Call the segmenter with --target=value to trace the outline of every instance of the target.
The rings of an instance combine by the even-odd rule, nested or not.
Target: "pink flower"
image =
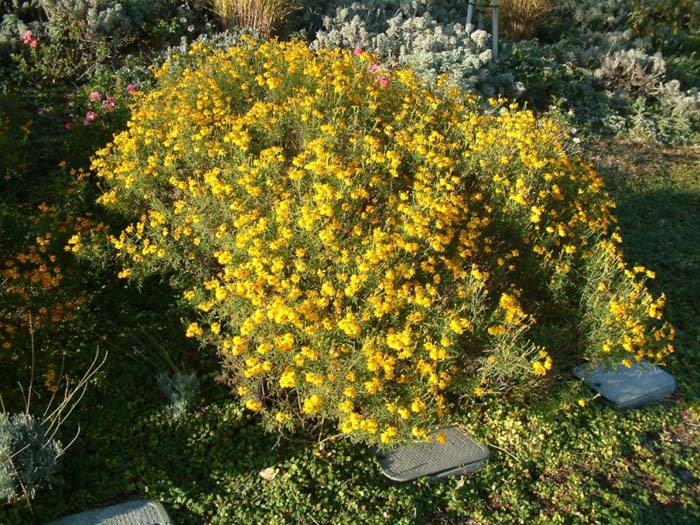
[[[356,47],[353,52],[353,53],[355,56],[359,56],[363,53],[363,49],[359,47]]]
[[[83,125],[88,127],[91,123],[97,119],[97,115],[96,113],[92,111],[88,111],[83,121]]]
[[[383,76],[382,76],[377,79],[377,83],[383,88],[387,87],[389,85],[390,81],[387,77]]]
[[[101,95],[99,92],[95,91],[94,91],[89,94],[88,99],[91,101],[97,101],[101,100]]]
[[[115,101],[113,97],[109,96],[102,103],[102,107],[105,111],[110,112],[110,113],[115,111],[116,106]]]
[[[71,130],[72,126],[72,122],[69,120],[64,123],[64,129],[67,131]]]
[[[131,94],[139,90],[139,86],[135,84],[131,84],[131,83],[127,85],[126,89],[127,93]]]
[[[372,64],[369,66],[369,70],[372,74],[373,73],[377,72],[380,68],[380,65],[375,63],[376,64]]]
[[[35,48],[37,44],[37,40],[33,38],[33,34],[31,30],[28,30],[22,35],[21,39],[23,43],[31,48]]]

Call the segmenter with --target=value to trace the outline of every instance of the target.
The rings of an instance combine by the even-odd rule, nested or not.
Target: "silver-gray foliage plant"
[[[199,393],[199,380],[195,372],[176,372],[172,374],[161,372],[157,377],[157,381],[160,388],[169,403],[168,410],[169,414],[175,419],[183,418],[191,409]]]
[[[559,3],[557,9],[559,19],[571,20],[571,24],[555,42],[537,44],[533,46],[531,42],[513,43],[513,47],[526,50],[518,54],[535,64],[539,61],[561,72],[548,86],[551,92],[569,100],[569,104],[579,107],[577,113],[599,113],[598,123],[611,132],[630,134],[668,144],[691,142],[697,139],[700,132],[700,96],[697,89],[683,91],[679,82],[668,76],[666,62],[661,52],[655,50],[649,38],[641,38],[628,28],[629,4],[628,0],[566,0]],[[526,93],[531,81],[541,74],[541,69],[523,66],[523,62],[506,60],[504,66],[509,66],[513,72],[516,83],[523,85]],[[590,89],[587,102],[593,100],[595,95],[607,97],[611,102],[594,109],[576,99],[584,89]],[[588,88],[585,79],[591,79]]]
[[[61,24],[51,22],[52,20],[79,21],[83,24],[85,34],[89,38],[100,36],[116,40],[115,45],[121,40],[130,35],[137,33],[149,8],[148,3],[129,0],[41,0],[41,5],[48,15],[49,21],[48,27],[50,36],[58,41],[61,35],[50,33],[53,31],[61,31]]]
[[[425,1],[396,3],[376,0],[362,3],[357,2],[337,8],[334,16],[325,17],[322,30],[317,33],[311,48],[361,48],[377,55],[379,61],[387,65],[397,64],[409,67],[429,82],[434,82],[440,74],[448,74],[451,82],[471,91],[481,91],[491,96],[493,89],[487,88],[490,74],[488,67],[492,59],[492,52],[489,46],[490,34],[456,22],[445,22],[437,20],[428,10],[438,3]]]
[[[10,460],[13,455],[12,443],[10,438],[9,425],[9,416],[0,411],[0,502],[8,502],[14,499],[16,495],[16,491],[13,466]]]
[[[9,415],[3,412],[0,416],[0,502],[10,503],[20,497],[25,496],[32,500],[39,488],[52,485],[57,467],[57,460],[63,453],[63,448],[60,442],[52,435],[48,435],[44,426],[40,420],[31,414],[22,413]]]

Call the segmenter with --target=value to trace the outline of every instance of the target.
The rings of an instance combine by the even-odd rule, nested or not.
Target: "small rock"
[[[684,470],[679,470],[677,473],[681,480],[687,483],[691,483],[695,480],[694,479],[693,475],[687,470],[682,469]]]
[[[265,469],[264,469],[259,472],[259,476],[263,478],[265,480],[269,482],[269,481],[273,481],[276,477],[278,473],[278,469],[270,467]]]

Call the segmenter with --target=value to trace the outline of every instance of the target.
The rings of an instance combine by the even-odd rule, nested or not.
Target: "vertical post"
[[[466,25],[472,25],[473,20],[473,16],[475,4],[475,0],[468,0],[468,7],[467,12]]]
[[[498,51],[499,29],[498,25],[499,5],[499,0],[492,0],[493,2],[492,6],[493,10],[492,15],[492,27],[493,49],[493,58],[496,63],[498,60]]]

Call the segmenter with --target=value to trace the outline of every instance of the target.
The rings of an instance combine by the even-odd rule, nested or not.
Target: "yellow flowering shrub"
[[[226,51],[195,46],[187,56],[161,67],[156,89],[137,98],[129,127],[94,157],[93,166],[105,190],[99,202],[133,221],[111,241],[122,263],[121,278],[136,278],[152,272],[168,272],[197,317],[187,326],[187,335],[219,349],[226,377],[245,406],[260,413],[270,427],[292,427],[313,418],[331,418],[343,433],[383,445],[399,439],[420,438],[445,415],[453,393],[465,399],[535,384],[556,365],[558,355],[625,358],[624,320],[587,322],[614,302],[649,306],[646,289],[618,287],[587,293],[588,263],[609,241],[614,229],[610,200],[592,167],[567,156],[557,124],[496,100],[490,112],[481,111],[478,101],[454,88],[425,86],[410,71],[385,71],[366,53],[335,50],[310,51],[304,44],[246,41]],[[653,337],[660,321],[649,315],[634,342],[634,351],[666,346]],[[563,349],[546,347],[553,331],[568,335],[584,329],[615,333],[608,338],[586,333]],[[623,268],[615,281],[631,280]]]

